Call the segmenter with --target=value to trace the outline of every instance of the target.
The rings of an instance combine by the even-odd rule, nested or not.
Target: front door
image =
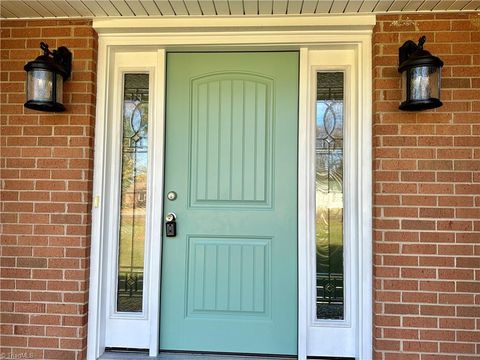
[[[175,213],[177,233],[170,238],[164,234],[162,258],[160,349],[164,350],[280,354],[297,354],[297,125],[298,103],[298,52],[258,52],[254,53],[171,53],[167,55],[166,145],[164,214]]]

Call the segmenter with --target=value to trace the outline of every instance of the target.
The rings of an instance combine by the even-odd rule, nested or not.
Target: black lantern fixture
[[[422,48],[427,38],[423,35],[419,40],[418,45],[410,40],[406,41],[399,49],[399,66],[398,70],[402,75],[402,101],[399,107],[400,110],[417,111],[436,108],[442,106],[440,99],[441,79],[441,69],[443,66],[443,61]]]
[[[52,112],[60,112],[65,110],[63,103],[63,81],[70,77],[71,71],[72,53],[65,47],[60,47],[52,53],[46,43],[41,42],[40,47],[45,53],[38,57],[33,61],[27,63],[23,68],[27,73],[26,88],[27,90],[25,107],[36,110]]]

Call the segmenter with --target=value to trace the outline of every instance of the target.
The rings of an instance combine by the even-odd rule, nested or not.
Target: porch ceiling
[[[0,5],[0,18],[53,18],[84,17],[88,18],[101,17],[125,17],[198,16],[283,15],[287,14],[296,15],[302,14],[307,15],[332,13],[330,14],[378,13],[419,12],[462,11],[480,11],[480,0],[1,0]]]

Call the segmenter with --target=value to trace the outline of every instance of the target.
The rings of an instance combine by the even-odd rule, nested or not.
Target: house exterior
[[[480,4],[466,1],[458,11],[441,11],[426,3],[392,9],[377,5],[377,13],[362,15],[352,0],[336,11],[339,1],[328,1],[330,12],[356,12],[342,15],[307,14],[310,4],[305,1],[305,16],[220,16],[216,18],[151,16],[128,19],[73,16],[59,19],[45,13],[18,18],[11,2],[2,3],[1,36],[1,275],[1,357],[7,359],[95,359],[107,349],[139,348],[157,356],[159,349],[243,353],[288,354],[304,359],[308,356],[334,356],[360,359],[465,360],[480,358]],[[423,112],[400,112],[401,80],[398,70],[398,49],[407,39],[416,41],[422,34],[427,36],[426,49],[443,60],[441,100],[444,106]],[[52,49],[66,45],[73,53],[72,77],[64,85],[65,113],[48,113],[25,109],[25,64],[40,55],[39,41],[47,42]],[[243,106],[243,126],[237,126],[234,107],[241,97]],[[177,226],[173,237],[167,236],[167,222]],[[321,169],[331,163],[326,182]],[[54,4],[42,10],[55,14]],[[170,10],[182,14],[174,1]],[[223,127],[223,118],[231,119],[229,127]],[[186,248],[176,246],[185,238]],[[163,221],[168,212],[176,215]]]

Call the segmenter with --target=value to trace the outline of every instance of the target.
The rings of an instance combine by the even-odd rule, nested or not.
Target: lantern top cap
[[[423,46],[426,41],[426,35],[419,38],[418,45],[413,42],[414,41],[409,40],[404,43],[399,49],[399,66],[398,71],[402,72],[408,68],[419,66],[426,66],[443,67],[444,63],[441,59],[437,57],[432,55],[429,51],[423,49]]]
[[[56,50],[52,51],[49,50],[49,46],[44,42],[40,42],[40,48],[44,51],[43,55],[38,56],[34,61],[30,61],[24,66],[24,70],[28,72],[29,71],[35,69],[42,69],[59,73],[65,79],[70,78],[71,71],[72,53],[65,47],[60,47]]]

